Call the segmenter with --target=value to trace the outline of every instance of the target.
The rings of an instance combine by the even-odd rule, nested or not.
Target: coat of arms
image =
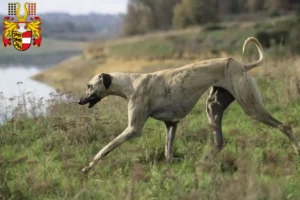
[[[19,51],[25,51],[30,48],[32,43],[35,47],[40,47],[42,42],[41,27],[41,21],[40,17],[36,16],[36,3],[26,2],[24,5],[24,14],[22,17],[20,14],[21,7],[20,3],[8,3],[8,16],[4,16],[3,26],[4,24],[3,30],[2,41],[4,47],[8,47],[12,45]],[[29,20],[26,19],[29,18]]]

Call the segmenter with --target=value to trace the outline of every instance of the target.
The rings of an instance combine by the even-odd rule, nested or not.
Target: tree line
[[[189,26],[215,22],[219,21],[222,16],[230,14],[249,13],[251,12],[264,11],[270,12],[271,15],[276,15],[283,11],[287,11],[295,9],[300,4],[300,0],[129,0],[127,8],[127,13],[124,20],[122,29],[123,35],[131,35],[147,33],[147,32],[155,30],[164,30],[173,28],[178,29],[185,28]]]

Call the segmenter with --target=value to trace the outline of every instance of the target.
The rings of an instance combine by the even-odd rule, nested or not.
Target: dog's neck
[[[110,87],[109,88],[109,94],[112,95],[119,96],[128,100],[130,98],[134,91],[133,91],[134,89],[132,84],[134,81],[139,75],[139,74],[120,73],[113,73],[109,74],[112,76],[112,82]]]

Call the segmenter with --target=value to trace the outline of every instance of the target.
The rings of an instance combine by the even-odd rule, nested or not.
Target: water
[[[0,92],[2,92],[4,97],[8,98],[21,95],[25,93],[31,92],[32,93],[37,97],[42,98],[40,97],[48,98],[50,93],[54,91],[54,89],[44,84],[30,79],[30,77],[40,72],[41,71],[38,67],[34,66],[10,66],[6,67],[0,67]]]
[[[39,106],[37,114],[41,114],[44,112],[47,105],[47,100],[51,98],[51,93],[55,93],[54,89],[44,84],[30,79],[30,77],[42,71],[36,66],[23,66],[0,66],[0,122],[2,122],[6,119],[11,118],[12,114],[16,108],[21,107],[31,111],[33,106]],[[24,100],[31,102],[24,104]]]

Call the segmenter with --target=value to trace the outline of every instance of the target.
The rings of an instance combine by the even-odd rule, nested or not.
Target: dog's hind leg
[[[235,98],[226,90],[220,87],[212,87],[210,91],[209,97],[207,98],[206,105],[206,109],[207,115],[209,122],[213,130],[214,142],[214,152],[217,153],[221,151],[223,147],[222,121],[223,115],[223,114],[227,107],[233,102]]]
[[[245,79],[241,80],[237,85],[238,93],[239,98],[235,98],[241,106],[245,113],[254,119],[260,122],[269,126],[274,127],[278,129],[288,137],[294,148],[297,154],[299,154],[300,153],[300,149],[298,144],[292,133],[292,128],[289,126],[284,124],[276,119],[267,111],[263,105],[262,99],[260,93],[256,84],[254,80],[248,76],[244,76]]]
[[[173,158],[173,149],[174,143],[177,127],[178,122],[165,122],[166,126],[166,136],[165,153],[165,157],[168,162],[171,162]]]

